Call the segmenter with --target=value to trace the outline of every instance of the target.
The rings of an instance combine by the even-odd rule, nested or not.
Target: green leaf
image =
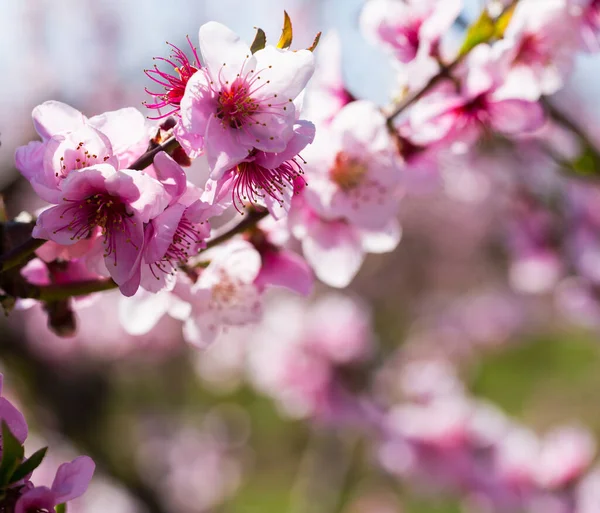
[[[287,12],[284,10],[284,24],[281,36],[277,44],[277,48],[286,49],[290,47],[292,43],[293,37],[293,33],[291,20]]]
[[[318,45],[322,34],[320,31],[315,37],[313,42],[311,46],[308,49],[309,51],[314,52],[314,51]]]
[[[572,169],[579,175],[588,176],[600,175],[600,156],[594,149],[587,145],[580,156],[572,162]]]
[[[496,23],[494,19],[492,19],[487,10],[484,10],[477,21],[470,26],[467,32],[466,38],[460,50],[459,55],[463,56],[470,52],[476,46],[491,39],[495,35]]]
[[[252,54],[256,53],[256,52],[265,48],[266,44],[266,35],[264,31],[260,28],[256,28],[257,32],[253,42],[251,46],[251,50]]]
[[[21,444],[14,436],[10,430],[6,422],[2,420],[2,460],[0,464],[0,486],[8,484],[15,470],[22,462],[24,455],[24,450]]]
[[[16,482],[23,478],[29,474],[39,466],[43,460],[46,454],[48,448],[46,447],[37,451],[26,460],[15,470],[10,479],[10,483]]]
[[[66,513],[67,508],[66,507],[66,503],[64,503],[57,505],[55,508],[56,513]]]
[[[513,5],[504,11],[497,20],[495,25],[494,36],[499,39],[503,38],[506,30],[513,16],[517,4],[513,4]]]

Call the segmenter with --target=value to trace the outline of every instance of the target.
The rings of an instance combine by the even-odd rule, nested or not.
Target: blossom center
[[[179,112],[181,101],[185,93],[186,86],[189,80],[201,67],[199,57],[195,48],[188,37],[187,40],[192,52],[194,58],[192,62],[183,51],[171,43],[167,43],[173,49],[170,58],[157,57],[153,59],[164,62],[173,69],[173,72],[160,70],[156,65],[151,69],[144,71],[147,76],[159,85],[163,87],[164,92],[152,92],[146,88],[145,91],[156,99],[154,103],[145,103],[146,107],[158,110],[167,109],[167,111],[149,119],[160,119]]]
[[[285,203],[286,189],[294,190],[294,186],[296,179],[300,178],[304,173],[302,168],[295,158],[284,162],[275,168],[269,169],[259,165],[255,161],[241,163],[235,169],[235,175],[232,193],[233,202],[239,213],[246,202],[254,204],[268,196],[281,205]]]
[[[259,103],[250,96],[249,86],[243,81],[238,79],[228,88],[226,88],[218,93],[217,117],[232,128],[238,129],[245,125],[259,109]]]
[[[99,156],[90,152],[86,147],[84,142],[79,142],[75,148],[66,150],[64,154],[60,159],[60,172],[56,170],[55,175],[58,178],[66,178],[70,171],[83,169],[92,165],[105,162],[111,157],[107,156]]]
[[[538,35],[534,34],[525,34],[518,47],[517,53],[514,59],[514,63],[528,65],[540,62],[545,63],[548,59],[543,47],[542,41]]]
[[[233,306],[240,301],[240,290],[243,284],[240,280],[232,278],[225,270],[220,270],[219,275],[219,281],[212,287],[210,305],[211,309],[220,310]]]
[[[71,240],[79,240],[91,237],[95,229],[99,228],[104,239],[105,251],[104,257],[112,256],[116,267],[117,263],[117,239],[120,234],[125,235],[125,242],[131,244],[136,250],[140,250],[131,239],[131,233],[136,224],[132,215],[128,213],[125,205],[120,198],[104,193],[99,193],[82,200],[71,200],[64,198],[66,202],[71,204],[64,211],[60,218],[69,220],[68,224],[54,231],[54,233],[65,230],[72,233]]]
[[[174,274],[177,265],[185,263],[200,249],[199,245],[204,243],[204,239],[202,234],[192,222],[190,222],[184,214],[180,221],[174,234],[173,239],[165,254],[161,260],[150,265],[153,274],[158,280],[159,278],[154,271],[154,268],[163,273],[170,274]]]
[[[368,166],[362,161],[356,157],[352,157],[340,151],[336,156],[334,164],[330,171],[330,178],[335,183],[345,192],[350,191],[361,185],[368,171]]]

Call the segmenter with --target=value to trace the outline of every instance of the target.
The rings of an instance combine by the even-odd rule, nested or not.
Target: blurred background
[[[125,333],[118,321],[118,293],[106,293],[99,302],[78,305],[80,332],[73,338],[59,338],[47,331],[45,315],[38,305],[15,312],[0,320],[0,363],[10,397],[24,408],[35,435],[29,441],[31,451],[46,443],[51,447],[47,468],[73,454],[90,454],[99,466],[91,491],[73,504],[73,511],[126,513],[258,512],[443,513],[490,511],[458,487],[432,487],[428,479],[415,486],[393,449],[351,427],[341,430],[320,409],[313,388],[325,371],[309,362],[294,371],[296,389],[288,394],[278,388],[277,369],[290,365],[281,325],[294,318],[350,330],[361,352],[359,378],[366,374],[375,397],[383,402],[406,401],[405,368],[411,362],[435,362],[465,388],[458,395],[478,404],[492,404],[512,422],[525,425],[540,436],[558,425],[584,426],[600,440],[600,351],[597,322],[576,322],[558,307],[553,293],[520,294],[512,287],[502,221],[504,204],[494,189],[502,166],[490,174],[454,161],[443,172],[439,185],[406,197],[400,213],[404,239],[394,254],[370,255],[354,283],[340,294],[320,285],[308,305],[279,292],[267,303],[272,310],[262,327],[229,331],[204,352],[184,344],[179,323],[166,317],[150,335],[135,337]],[[352,95],[386,105],[394,91],[398,73],[384,53],[365,42],[357,26],[362,0],[172,0],[163,3],[156,0],[0,0],[0,141],[0,188],[11,216],[40,207],[13,165],[14,148],[36,138],[30,119],[33,107],[49,98],[65,102],[90,115],[127,106],[142,107],[149,81],[142,71],[152,65],[152,57],[167,55],[166,40],[184,49],[186,34],[195,42],[199,26],[210,19],[223,22],[250,42],[258,25],[274,40],[279,37],[284,8],[293,19],[296,48],[309,46],[316,32],[338,30],[343,44],[343,72]],[[581,56],[567,86],[554,100],[570,111],[592,141],[600,142],[597,78],[598,57]],[[342,301],[341,313],[323,320],[317,313],[321,301]],[[472,20],[484,2],[467,1],[463,19]],[[454,420],[454,413],[444,409],[430,418],[433,424]],[[433,371],[432,383],[445,379]],[[416,374],[428,377],[426,365]]]

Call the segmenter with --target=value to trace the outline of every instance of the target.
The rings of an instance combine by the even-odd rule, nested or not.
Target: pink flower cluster
[[[599,5],[595,0],[549,0],[542,10],[538,0],[491,4],[486,18],[497,24],[493,33],[458,50],[446,36],[464,8],[461,0],[369,0],[361,13],[360,24],[365,36],[389,52],[404,86],[387,110],[351,94],[343,79],[341,40],[334,33],[323,39],[316,62],[312,49],[292,51],[284,36],[275,47],[257,37],[251,46],[224,25],[212,21],[200,27],[198,51],[188,37],[190,56],[172,44],[172,55],[145,72],[156,83],[147,106],[161,125],[148,122],[132,107],[88,118],[60,102],[47,102],[33,109],[33,122],[40,139],[16,150],[16,166],[47,206],[38,214],[33,237],[49,241],[36,252],[39,259],[20,269],[24,279],[39,287],[115,284],[126,297],[119,312],[124,328],[133,335],[148,333],[165,314],[181,322],[186,340],[203,347],[229,327],[246,325],[261,319],[263,294],[271,287],[283,287],[307,296],[312,291],[313,275],[330,287],[346,288],[358,273],[367,254],[393,252],[403,236],[398,215],[403,197],[432,177],[442,175],[448,160],[463,173],[442,177],[448,187],[461,188],[455,182],[465,177],[464,166],[487,168],[489,162],[471,158],[481,149],[496,145],[556,150],[544,97],[562,89],[578,50],[593,51],[600,32]],[[517,256],[510,270],[510,282],[519,290],[543,291],[558,280],[562,267],[549,240],[547,216],[533,212],[537,203],[525,178],[510,176],[509,194],[532,204],[518,211],[519,220],[509,228],[509,247]],[[593,229],[585,228],[569,239],[569,252],[580,253],[591,245]],[[192,183],[183,167],[195,160],[206,163],[209,173],[202,183]],[[473,197],[485,197],[476,175],[488,174],[485,186],[494,185],[491,169],[469,170]],[[574,256],[576,272],[590,275],[594,251],[586,250],[586,257]],[[231,214],[239,221],[235,228],[216,230]]]
[[[24,450],[22,446],[28,436],[28,426],[21,412],[6,397],[0,397],[0,420],[2,424],[2,436],[0,440],[0,466],[3,470],[1,487],[0,509],[8,513],[35,513],[40,511],[55,513],[55,508],[82,495],[86,490],[94,472],[95,464],[88,456],[81,456],[68,463],[59,465],[51,487],[35,485],[31,480],[32,473],[41,462],[47,449],[43,449],[26,459],[24,457]],[[2,391],[3,377],[0,373],[0,394]]]
[[[459,494],[468,510],[497,512],[522,511],[537,513],[549,511],[564,513],[589,511],[589,504],[599,505],[591,492],[592,482],[597,482],[596,471],[590,472],[596,449],[594,438],[586,429],[577,425],[563,426],[554,429],[542,437],[507,416],[492,404],[470,397],[456,376],[453,368],[441,360],[423,360],[410,362],[400,371],[402,392],[406,400],[390,409],[382,424],[382,436],[378,451],[381,465],[394,475],[414,483],[426,483],[429,488]]]

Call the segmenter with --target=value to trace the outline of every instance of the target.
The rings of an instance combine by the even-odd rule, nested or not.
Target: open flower
[[[370,0],[366,4],[362,12],[360,21],[362,29],[368,38],[387,47],[400,62],[405,63],[413,61],[422,48],[426,47],[427,51],[438,43],[440,39],[450,28],[462,9],[462,0]]]
[[[355,101],[345,106],[333,120],[328,130],[321,130],[314,143],[306,152],[307,163],[304,167],[309,185],[303,192],[308,203],[322,218],[333,220],[342,219],[353,225],[368,229],[376,229],[387,224],[396,213],[400,197],[401,163],[395,152],[395,146],[387,130],[385,117],[374,104],[366,101]]]
[[[201,271],[197,280],[189,289],[189,301],[192,306],[191,316],[184,325],[184,336],[188,342],[201,346],[211,343],[224,327],[245,325],[258,321],[262,312],[261,296],[259,288],[254,284],[261,267],[261,256],[250,243],[242,240],[236,240],[213,249],[206,257],[211,259],[209,265]]]
[[[60,183],[71,171],[84,168],[92,164],[107,162],[115,166],[126,167],[134,161],[143,151],[147,143],[144,116],[135,108],[126,108],[87,118],[82,113],[66,104],[55,101],[48,101],[36,107],[32,114],[34,126],[41,139],[17,148],[15,155],[16,167],[31,184],[35,191],[44,199],[52,203],[61,197]]]
[[[264,206],[268,209],[272,216],[278,219],[288,212],[295,189],[295,181],[304,174],[303,167],[304,160],[299,154],[314,140],[315,128],[311,122],[299,120],[294,128],[294,134],[283,151],[276,153],[270,153],[254,150],[246,159],[224,174],[220,180],[210,181],[215,194],[219,197],[230,196],[233,204],[238,212],[242,212],[245,204]]]
[[[175,283],[175,273],[179,264],[184,264],[206,246],[205,240],[210,236],[210,225],[207,219],[215,212],[215,208],[198,199],[202,193],[192,185],[187,183],[185,172],[171,157],[163,152],[159,152],[154,159],[154,168],[158,178],[171,198],[168,207],[145,226],[144,264],[142,270],[142,287],[149,291],[156,292],[166,287],[172,289]]]
[[[302,195],[295,199],[293,207],[290,213],[289,221],[292,234],[301,242],[304,256],[318,278],[324,283],[332,287],[341,288],[348,286],[358,272],[367,253],[385,253],[393,251],[401,240],[401,230],[398,220],[394,217],[387,220],[386,224],[375,229],[360,228],[344,219],[329,219],[321,216],[311,207]]]
[[[494,44],[493,51],[502,60],[508,62],[509,68],[502,78],[505,83],[503,87],[511,97],[536,101],[543,95],[553,94],[563,87],[565,78],[572,68],[576,51],[579,44],[579,30],[577,18],[570,14],[567,0],[547,0],[542,8],[537,0],[523,0],[518,3],[503,39]]]
[[[179,115],[180,104],[185,92],[188,80],[201,68],[200,60],[196,50],[188,36],[187,40],[191,49],[194,58],[191,62],[185,53],[180,49],[171,43],[167,43],[173,49],[170,58],[156,57],[154,59],[165,63],[172,68],[174,73],[165,72],[154,65],[153,69],[145,70],[145,74],[156,83],[164,88],[164,92],[152,92],[146,88],[145,91],[154,98],[154,103],[143,103],[148,108],[158,110],[158,115],[149,119],[161,119],[173,115]],[[166,113],[161,110],[167,109]]]
[[[455,143],[470,144],[474,142],[487,130],[494,130],[507,135],[518,135],[539,129],[545,121],[543,109],[536,101],[523,99],[517,94],[513,96],[503,88],[502,71],[502,61],[498,61],[492,54],[489,47],[481,45],[473,50],[467,61],[467,74],[462,83],[461,91],[457,93],[453,85],[442,86],[430,95],[425,97],[414,106],[410,114],[410,138],[413,143],[424,146],[434,143],[451,144]]]
[[[293,129],[296,119],[294,100],[305,87],[314,70],[313,53],[305,49],[294,52],[282,50],[269,46],[252,54],[248,45],[227,27],[215,22],[209,22],[201,27],[199,33],[200,49],[206,67],[191,76],[181,103],[181,121],[176,130],[177,139],[192,158],[205,149],[213,179],[219,179],[223,173],[239,164],[255,149],[267,152],[282,152],[293,135]]]
[[[36,513],[42,511],[50,513],[54,513],[56,505],[63,504],[84,494],[87,489],[93,475],[95,468],[94,462],[88,456],[80,456],[72,461],[61,465],[58,469],[51,488],[43,486],[36,486],[26,491],[17,501],[15,507],[15,513]]]
[[[61,183],[63,197],[57,205],[42,212],[33,231],[33,237],[51,240],[63,245],[72,245],[80,241],[94,236],[100,231],[104,261],[110,274],[125,295],[132,295],[138,288],[140,281],[140,268],[144,237],[143,225],[163,211],[168,203],[168,196],[160,183],[144,173],[130,170],[117,170],[109,164],[96,164],[76,173],[72,173]]]

